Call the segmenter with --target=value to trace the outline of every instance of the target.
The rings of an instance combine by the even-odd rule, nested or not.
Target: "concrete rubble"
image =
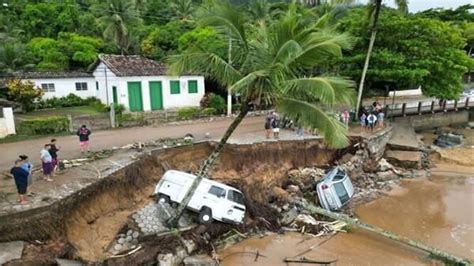
[[[13,260],[20,259],[22,256],[23,250],[25,245],[23,241],[15,241],[11,242],[8,242],[0,243],[0,265],[2,265],[8,262]]]

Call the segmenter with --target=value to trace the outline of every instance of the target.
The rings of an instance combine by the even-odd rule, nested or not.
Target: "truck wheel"
[[[160,193],[157,197],[156,202],[159,203],[169,203],[170,201],[170,200],[169,196],[161,194]]]
[[[213,220],[212,215],[212,211],[208,208],[203,208],[200,212],[198,218],[199,223],[202,224],[208,224],[212,223]]]

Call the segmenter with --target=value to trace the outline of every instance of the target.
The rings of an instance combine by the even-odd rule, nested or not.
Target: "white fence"
[[[9,135],[16,134],[15,127],[13,112],[12,108],[8,107],[6,108],[2,108],[2,112],[0,112],[0,138],[3,138]]]

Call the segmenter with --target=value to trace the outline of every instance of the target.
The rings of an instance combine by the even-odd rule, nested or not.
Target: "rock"
[[[392,171],[386,171],[382,172],[378,172],[376,175],[376,180],[386,181],[391,180],[397,178],[397,174],[396,174]]]
[[[462,135],[458,135],[449,133],[448,134],[444,134],[439,136],[435,141],[435,145],[442,147],[449,147],[456,146],[462,144],[463,140],[463,136]]]
[[[61,266],[80,266],[84,265],[84,264],[78,261],[62,259],[56,258],[55,260],[58,265]]]
[[[274,201],[281,202],[288,202],[289,196],[290,196],[288,192],[279,187],[275,186],[272,190],[272,197],[276,200]]]
[[[193,240],[181,239],[181,241],[186,250],[187,253],[190,254],[196,250],[197,249],[197,245]]]
[[[126,239],[122,237],[117,240],[118,244],[124,244],[126,240]]]
[[[128,235],[125,239],[126,242],[131,242],[133,238],[130,234],[129,237]]]
[[[24,248],[24,242],[22,241],[14,241],[12,242],[8,242],[0,243],[0,265],[2,265],[7,262],[14,260],[19,259],[22,257],[22,253]]]
[[[190,256],[185,258],[183,262],[185,266],[215,266],[219,265],[209,256],[205,255],[197,255],[195,256]]]
[[[294,185],[288,185],[286,189],[287,192],[290,193],[296,194],[301,193],[300,188],[298,186]]]
[[[135,240],[136,239],[139,237],[139,232],[133,232],[132,236]]]
[[[392,164],[391,166],[390,162],[389,164],[385,158],[381,158],[378,162],[378,169],[376,170],[383,172],[390,170],[394,168]]]
[[[340,164],[344,164],[351,161],[351,160],[354,155],[353,155],[349,153],[348,153],[343,156],[342,157],[339,161]]]
[[[472,128],[470,129],[474,128],[474,121],[470,121],[469,123],[468,121],[468,127]]]
[[[174,260],[174,255],[170,253],[166,253],[168,254],[159,254],[157,258],[158,265],[161,266],[173,266],[178,265]]]
[[[114,250],[118,251],[122,250],[123,246],[122,244],[117,244],[115,245],[114,246]]]
[[[283,214],[283,217],[281,219],[281,224],[284,225],[288,225],[292,223],[296,218],[298,216],[298,212],[296,208],[295,207],[291,209]]]
[[[132,230],[128,230],[126,235],[129,236],[131,236],[133,232]]]
[[[408,169],[410,168],[419,169],[421,168],[421,152],[417,151],[401,151],[397,150],[393,151],[392,150],[388,150],[385,154],[385,158],[386,158],[388,162],[396,166]]]
[[[299,214],[294,221],[296,223],[300,224],[304,224],[317,225],[318,223],[315,218],[310,215],[306,214]]]

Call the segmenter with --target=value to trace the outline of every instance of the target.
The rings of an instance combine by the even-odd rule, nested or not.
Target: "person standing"
[[[275,115],[273,119],[271,124],[275,139],[279,139],[280,125],[279,115]]]
[[[50,144],[46,144],[45,146],[44,144],[44,149],[42,149],[40,153],[40,157],[42,162],[42,167],[44,176],[44,180],[50,182],[54,180],[51,178],[52,170],[53,170],[52,165],[52,158],[50,153],[49,152],[50,148]]]
[[[271,122],[272,124],[272,119],[270,115],[268,115],[265,119],[265,124],[264,124],[266,139],[270,139],[270,135],[272,130]]]
[[[349,123],[350,117],[349,111],[346,109],[345,109],[342,114],[342,121],[347,128],[349,127]]]
[[[53,175],[55,170],[56,171],[57,170],[58,162],[58,157],[57,152],[59,151],[60,147],[61,146],[56,146],[56,139],[51,139],[50,145],[50,149],[49,152],[52,158],[52,163],[53,173],[52,171]]]
[[[360,118],[361,132],[364,132],[366,129],[366,121],[367,117],[365,113],[362,113],[362,114]]]
[[[384,113],[382,110],[378,113],[377,117],[377,121],[381,128],[384,128]]]
[[[33,183],[32,173],[33,165],[29,162],[28,157],[29,156],[24,155],[20,155],[19,157],[21,161],[21,168],[28,172],[27,185],[28,185],[27,192],[28,195],[32,195],[35,194],[31,191],[32,181]]]
[[[370,113],[368,117],[367,116],[368,124],[368,129],[372,132],[373,132],[375,124],[377,120],[377,117],[373,114],[375,113]]]
[[[85,126],[87,125],[82,125],[81,128],[79,128],[76,134],[79,136],[80,145],[81,153],[85,153],[83,152],[85,151],[89,152],[89,136],[91,135],[91,131]]]
[[[28,172],[24,170],[21,166],[22,164],[22,160],[18,159],[15,162],[15,166],[11,168],[10,173],[13,175],[17,189],[18,195],[18,202],[23,205],[28,203],[28,201],[25,195],[27,193],[28,181]]]

